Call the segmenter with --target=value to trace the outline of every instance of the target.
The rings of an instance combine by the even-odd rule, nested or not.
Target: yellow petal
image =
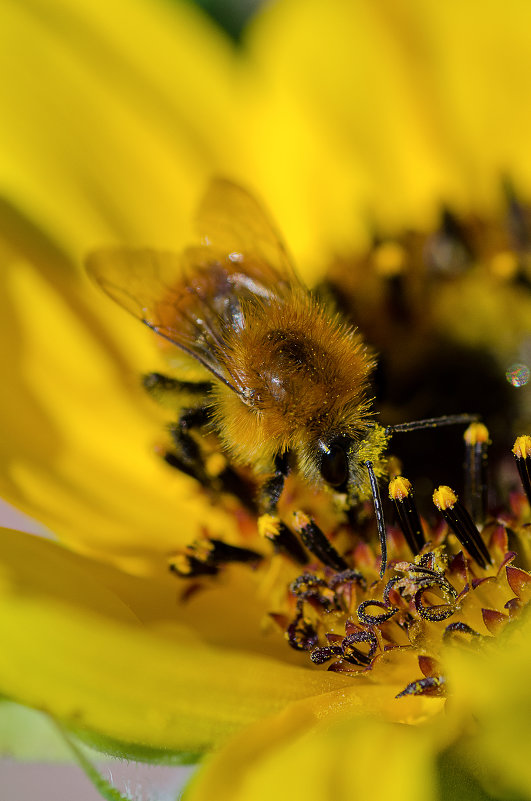
[[[442,202],[466,210],[489,210],[500,201],[502,176],[509,175],[524,189],[531,187],[528,140],[531,127],[531,112],[526,101],[531,74],[530,8],[524,0],[517,0],[508,8],[496,1],[427,3],[422,0],[359,0],[349,3],[338,0],[324,4],[314,0],[289,0],[267,5],[256,18],[248,38],[255,74],[249,82],[249,95],[260,87],[250,140],[261,173],[257,183],[266,189],[297,252],[311,257],[362,244],[373,223],[388,229],[435,224]]]
[[[255,653],[209,646],[179,620],[162,629],[139,622],[139,615],[100,580],[83,561],[55,545],[27,535],[3,530],[0,554],[0,636],[5,657],[0,662],[0,692],[21,703],[47,711],[71,726],[88,729],[123,742],[173,750],[199,751],[218,744],[242,726],[283,708],[290,700],[326,693],[342,698],[342,689],[351,682],[348,678],[292,666]],[[143,590],[150,592],[147,581]]]
[[[147,398],[140,385],[140,373],[163,366],[153,334],[101,297],[88,283],[80,285],[64,270],[58,285],[58,266],[44,262],[38,270],[27,261],[28,253],[9,247],[0,256],[2,267],[1,317],[4,334],[1,339],[2,363],[11,380],[0,401],[3,419],[1,490],[5,498],[49,527],[78,549],[93,553],[105,551],[110,559],[120,560],[135,572],[148,570],[150,553],[158,560],[197,536],[202,525],[210,524],[213,531],[231,531],[227,515],[208,510],[208,503],[200,495],[196,484],[167,467],[153,449],[156,444],[165,442],[165,418],[154,403]]]
[[[413,66],[409,31],[387,25],[380,3],[358,0],[354,3],[289,0],[268,6],[253,25],[250,45],[266,88],[272,95],[271,105],[263,104],[252,142],[260,153],[264,185],[275,179],[279,206],[283,209],[281,193],[290,185],[289,197],[283,200],[293,208],[286,229],[295,232],[296,216],[310,223],[306,241],[309,247],[314,228],[338,248],[346,248],[372,220],[389,226],[433,222],[441,199],[463,194],[463,186],[433,113],[437,101],[426,91],[424,70],[429,69],[427,56]],[[277,112],[292,104],[295,110],[286,118]],[[300,175],[303,180],[302,187],[296,183]]]
[[[344,714],[337,715],[320,722],[310,700],[292,704],[283,712],[246,730],[234,738],[221,752],[210,759],[195,779],[186,795],[187,801],[210,801],[213,797],[220,801],[266,801],[272,797],[282,801],[321,801],[334,798],[350,801],[362,798],[389,798],[407,801],[436,799],[432,731],[427,735],[423,730]]]
[[[0,68],[9,78],[0,87],[0,104],[3,110],[0,132],[0,164],[3,192],[19,207],[41,222],[70,253],[80,258],[90,248],[109,240],[174,245],[187,223],[202,185],[212,171],[227,166],[227,155],[232,153],[234,109],[230,91],[233,55],[229,43],[207,17],[187,3],[133,0],[111,0],[102,4],[81,0],[35,0],[29,4],[8,0],[0,7]]]
[[[528,746],[531,736],[531,694],[529,680],[531,673],[531,619],[528,615],[509,624],[501,635],[478,652],[457,649],[448,654],[448,682],[454,696],[451,700],[454,715],[461,715],[474,722],[460,748],[463,760],[477,771],[479,781],[498,795],[516,793],[528,797],[531,790],[531,767],[529,763]]]
[[[111,618],[140,623],[145,627],[178,641],[185,636],[203,644],[248,651],[278,658],[285,662],[306,666],[307,657],[286,647],[285,642],[271,626],[265,632],[262,624],[269,611],[267,600],[259,596],[253,575],[245,565],[227,567],[225,578],[203,583],[201,590],[184,599],[188,585],[162,568],[152,578],[136,577],[108,565],[74,553],[47,539],[3,530],[2,536],[3,548],[12,573],[17,575],[19,584],[30,588],[34,585],[45,594],[58,595],[63,586],[65,601]]]
[[[410,29],[429,62],[429,77],[426,86],[437,100],[438,116],[452,151],[453,158],[469,187],[470,197],[477,208],[483,208],[499,188],[495,185],[502,177],[510,177],[523,192],[531,190],[531,160],[529,150],[529,133],[531,129],[531,110],[527,100],[531,75],[531,8],[525,0],[515,0],[506,6],[496,0],[463,2],[426,3],[421,0],[406,0],[398,4],[389,1],[385,5],[390,11],[390,23],[396,26],[397,16],[406,30]],[[399,6],[399,14],[394,13]]]

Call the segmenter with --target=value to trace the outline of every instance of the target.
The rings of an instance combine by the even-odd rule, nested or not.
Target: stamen
[[[390,607],[386,602],[370,599],[363,602],[358,607],[357,614],[360,622],[366,625],[372,626],[379,625],[385,622],[395,615],[398,610],[396,607]],[[368,614],[365,610],[371,606],[377,607],[386,611],[383,614],[377,615]]]
[[[294,513],[294,524],[296,532],[299,534],[305,546],[325,565],[337,571],[343,571],[349,569],[347,564],[314,521],[303,512],[298,511]]]
[[[526,495],[531,506],[531,436],[524,435],[516,438],[513,450],[519,475]]]
[[[354,664],[363,665],[369,665],[378,647],[378,641],[376,636],[373,632],[362,630],[353,633],[344,638],[341,646],[342,655],[345,660]],[[366,653],[357,648],[355,645],[364,642],[369,644],[369,651]]]
[[[407,687],[395,696],[397,699],[403,697],[410,695],[443,695],[445,680],[443,676],[434,677],[430,676],[412,682],[406,686]]]
[[[315,648],[318,642],[318,636],[316,630],[308,620],[304,618],[301,602],[298,608],[297,616],[291,624],[287,627],[286,635],[289,645],[296,650],[309,651]]]
[[[203,561],[192,555],[183,553],[179,554],[172,558],[169,564],[170,571],[182,578],[188,578],[197,577],[203,575],[216,575],[218,572],[218,567]]]
[[[330,588],[335,590],[339,585],[350,583],[357,583],[364,591],[367,586],[367,582],[364,576],[359,570],[351,569],[346,569],[348,570],[336,573],[331,578],[329,582]]]
[[[276,515],[264,514],[259,517],[258,522],[258,531],[261,536],[269,540],[273,544],[275,551],[284,553],[299,564],[304,565],[308,563],[308,557],[303,547],[290,529]]]
[[[472,252],[466,230],[461,224],[456,216],[447,208],[443,208],[441,221],[439,230],[428,239],[425,246],[424,258],[427,265],[436,273],[443,275],[456,275],[462,272],[472,259]]]
[[[315,664],[322,664],[335,656],[342,656],[342,648],[339,646],[325,646],[313,650],[310,656],[311,661]]]
[[[405,478],[401,476],[397,476],[390,481],[389,486],[389,496],[394,503],[397,514],[400,527],[413,554],[417,554],[422,548],[425,543],[424,537],[417,509],[414,500],[414,494],[411,483]]]
[[[234,546],[217,539],[204,539],[188,546],[186,552],[171,557],[169,566],[170,570],[181,577],[188,578],[203,575],[213,575],[217,574],[219,566],[236,562],[257,565],[264,557],[256,551],[238,546]]]
[[[490,554],[481,537],[479,532],[466,508],[460,503],[457,496],[450,487],[442,485],[433,494],[433,502],[452,529],[461,544],[466,548],[468,552],[482,568],[486,569],[491,562]]]
[[[529,247],[530,237],[529,225],[525,207],[519,198],[514,187],[511,182],[506,180],[504,183],[504,188],[506,196],[508,209],[508,226],[515,244],[516,249],[521,251],[525,250]]]
[[[211,546],[207,557],[209,562],[217,565],[221,564],[236,563],[253,563],[258,564],[264,557],[254,550],[239,546],[235,546],[218,539],[209,539],[208,542]]]
[[[453,615],[456,610],[455,605],[451,603],[426,605],[422,603],[424,593],[436,586],[444,593],[445,589],[443,585],[432,581],[423,586],[415,592],[414,605],[416,610],[422,618],[431,622],[439,622],[444,620]]]
[[[443,642],[448,642],[454,639],[461,641],[461,638],[457,635],[462,634],[467,636],[472,640],[477,639],[481,640],[483,638],[481,634],[466,623],[461,620],[456,620],[455,623],[449,623],[446,627],[443,634]]]
[[[335,594],[328,586],[327,582],[323,579],[316,576],[313,574],[305,573],[296,578],[290,585],[289,589],[298,599],[298,603],[305,601],[312,601],[327,610],[335,606]]]
[[[488,430],[483,423],[472,423],[467,429],[464,434],[466,449],[465,465],[466,475],[465,497],[473,520],[476,524],[482,524],[485,520],[487,508],[487,450],[490,443]]]
[[[252,514],[256,515],[258,510],[258,505],[255,499],[251,484],[244,479],[238,472],[228,465],[216,477],[216,482],[220,484],[221,491],[232,495]]]

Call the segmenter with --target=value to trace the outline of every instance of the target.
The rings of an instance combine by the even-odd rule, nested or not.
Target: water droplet
[[[531,374],[528,366],[521,363],[516,363],[511,365],[510,365],[506,371],[506,379],[512,386],[517,387],[525,386],[528,382]]]

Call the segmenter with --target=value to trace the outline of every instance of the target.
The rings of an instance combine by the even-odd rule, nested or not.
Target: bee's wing
[[[258,201],[243,188],[224,178],[216,178],[210,184],[199,208],[196,220],[198,231],[204,245],[224,254],[239,264],[241,273],[252,273],[252,277],[265,285],[277,290],[286,287],[301,284],[285,245],[275,225]]]
[[[87,260],[87,272],[112,299],[160,335],[197,360],[234,391],[244,394],[233,374],[228,339],[245,324],[244,304],[256,302],[262,304],[281,297],[293,287],[301,285],[282,241],[273,224],[256,200],[243,189],[227,180],[217,178],[211,184],[199,209],[198,225],[203,241],[202,246],[187,249],[182,255],[148,249],[112,249],[96,251]]]
[[[188,273],[186,269],[187,252],[181,256],[174,253],[144,249],[110,248],[93,252],[87,259],[86,267],[89,275],[113,300],[153,330],[199,362],[234,391],[240,393],[231,380],[230,365],[226,357],[224,329],[226,323],[220,313],[220,302],[227,309],[227,298],[234,294],[234,288],[228,282],[226,273],[219,262],[208,265],[210,269]],[[200,248],[194,257],[206,249]]]

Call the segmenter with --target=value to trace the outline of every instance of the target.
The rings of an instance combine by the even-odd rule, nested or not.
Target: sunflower
[[[306,282],[365,326],[369,342],[389,361],[389,380],[404,380],[406,400],[382,394],[382,414],[401,420],[425,386],[430,412],[456,395],[490,418],[493,443],[509,453],[511,421],[530,426],[525,375],[530,322],[529,215],[524,202],[530,190],[529,11],[525,3],[318,2],[281,0],[257,14],[239,50],[189,4],[114,0],[103,5],[69,0],[7,1],[0,10],[2,85],[0,245],[4,375],[1,487],[2,497],[42,524],[44,537],[3,529],[0,553],[0,624],[4,656],[0,662],[0,692],[8,699],[46,712],[74,746],[81,739],[110,754],[151,761],[193,761],[213,750],[187,792],[191,799],[356,798],[362,793],[393,798],[529,797],[529,669],[529,441],[519,438],[514,450],[523,486],[503,455],[496,461],[496,497],[468,490],[469,508],[446,486],[435,497],[440,513],[420,511],[392,458],[387,465],[398,522],[388,529],[390,567],[383,577],[375,521],[366,503],[350,516],[324,492],[313,493],[295,476],[289,477],[277,520],[257,520],[253,474],[238,472],[237,491],[223,479],[233,466],[208,442],[209,481],[202,483],[168,465],[165,431],[173,416],[146,394],[139,376],[167,371],[167,358],[150,332],[123,314],[90,285],[81,266],[88,252],[104,244],[179,250],[193,241],[190,219],[208,178],[221,173],[250,186],[272,208]],[[469,434],[468,457],[484,465],[488,432]],[[453,472],[447,481],[458,481],[460,454],[444,443]],[[440,448],[432,448],[431,463],[445,462]],[[471,375],[472,395],[462,394],[460,385]]]

